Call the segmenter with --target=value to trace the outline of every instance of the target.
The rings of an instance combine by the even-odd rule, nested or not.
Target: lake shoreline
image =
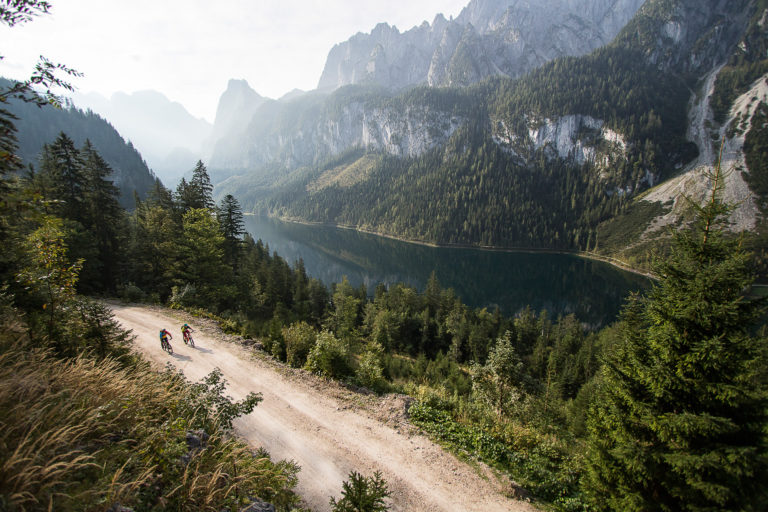
[[[327,227],[347,230],[411,244],[435,248],[456,249],[472,249],[493,252],[534,254],[547,254],[570,255],[590,260],[602,262],[624,271],[655,280],[656,276],[649,272],[634,268],[617,259],[595,254],[590,252],[582,251],[529,248],[529,247],[514,248],[465,244],[441,244],[404,238],[384,233],[364,229],[354,226],[329,223],[306,221],[294,218],[265,216],[269,218],[279,220],[283,222],[307,226]],[[249,213],[245,215],[264,216],[257,214]]]

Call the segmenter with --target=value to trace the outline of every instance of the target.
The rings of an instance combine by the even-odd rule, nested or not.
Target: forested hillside
[[[344,279],[329,288],[307,274],[301,259],[291,264],[243,230],[243,209],[235,196],[225,194],[216,205],[208,169],[201,160],[171,191],[158,180],[130,211],[121,206],[112,167],[93,140],[78,141],[64,129],[50,134],[34,157],[37,165],[25,172],[16,138],[15,119],[0,107],[0,423],[0,510],[240,510],[265,498],[281,512],[296,510],[296,465],[250,449],[232,437],[232,420],[253,410],[261,398],[254,392],[238,403],[226,398],[220,372],[192,385],[176,372],[156,373],[139,360],[105,306],[84,295],[116,295],[125,300],[180,308],[218,321],[224,330],[255,341],[279,363],[343,382],[353,392],[406,394],[408,422],[465,460],[484,463],[507,481],[505,491],[557,512],[763,510],[768,499],[768,357],[764,302],[752,287],[756,274],[749,232],[734,237],[727,221],[735,206],[722,201],[729,171],[718,165],[700,175],[710,188],[703,204],[689,203],[689,217],[670,235],[667,253],[650,261],[657,280],[648,294],[630,296],[617,322],[600,330],[589,329],[577,318],[524,309],[509,318],[494,310],[469,308],[432,275],[423,291],[402,284],[378,285],[373,296]],[[389,150],[338,147],[299,169],[272,162],[258,207],[281,215],[353,225],[390,234],[444,242],[601,250],[606,225],[622,236],[645,228],[636,217],[622,227],[604,222],[640,212],[648,223],[666,205],[631,201],[655,182],[681,170],[697,151],[684,141],[686,105],[701,70],[713,71],[726,22],[754,19],[755,13],[729,12],[757,2],[651,0],[613,44],[585,58],[557,60],[519,81],[495,80],[464,90],[415,89],[396,95],[367,88],[344,89],[326,100],[306,99],[310,112],[266,104],[287,127],[311,126],[316,113],[348,119],[348,98],[358,106],[376,106],[380,121],[396,109],[442,121],[441,129],[412,130],[409,144],[383,129]],[[745,141],[752,187],[766,189],[762,160],[768,144],[762,121],[768,113],[754,101],[754,119]],[[330,501],[334,510],[382,510],[386,488],[377,476],[353,488],[369,506],[352,506],[347,499]],[[38,14],[47,12],[47,3],[23,2],[1,6],[0,14],[21,6]],[[11,25],[30,16],[12,12],[0,22]],[[680,74],[668,69],[684,61]]]
[[[411,422],[457,453],[486,462],[515,481],[517,491],[557,510],[644,510],[663,499],[665,510],[696,510],[688,503],[738,508],[764,502],[766,490],[759,485],[768,467],[763,461],[766,414],[764,339],[750,334],[761,312],[760,304],[741,295],[753,279],[751,260],[738,240],[725,238],[722,220],[728,209],[715,195],[692,229],[677,237],[670,260],[656,265],[660,281],[647,298],[633,297],[618,323],[597,332],[587,329],[573,316],[551,319],[547,313],[524,310],[514,317],[466,306],[433,276],[423,292],[404,285],[378,286],[373,298],[344,280],[330,289],[307,275],[300,260],[291,266],[257,240],[243,234],[241,208],[231,195],[215,207],[206,167],[198,162],[190,181],[182,180],[173,193],[159,184],[130,215],[117,205],[115,191],[104,179],[106,166],[90,146],[74,151],[71,140],[62,134],[44,150],[38,174],[3,179],[4,193],[24,206],[25,218],[3,217],[3,234],[10,248],[2,264],[10,302],[25,313],[24,336],[66,358],[90,349],[104,354],[121,353],[120,332],[100,337],[111,324],[103,308],[77,296],[75,291],[114,291],[129,300],[166,303],[218,319],[226,330],[261,340],[262,347],[285,364],[377,391],[406,393],[417,399],[409,411]],[[198,426],[217,432],[196,404],[202,399],[237,415],[256,404],[228,404],[218,399],[220,382],[214,374],[205,387],[187,387],[171,377],[135,372],[136,386],[181,386],[179,399],[141,422],[159,437],[154,459],[165,468],[155,476],[157,491],[138,495],[120,494],[122,500],[144,509],[161,499],[176,504],[178,489],[168,483],[180,477],[166,457],[175,457],[165,446],[179,441],[157,424],[169,416],[185,428]],[[218,500],[226,486],[246,484],[287,511],[296,497],[288,490],[297,469],[289,464],[238,458],[242,452],[236,443],[222,445],[222,458],[200,460],[198,480],[185,479],[184,494]],[[207,495],[196,485],[221,463],[238,465],[239,478],[207,484]],[[96,385],[103,392],[123,377],[118,368],[102,369]],[[94,493],[78,495],[93,500],[102,493],[93,481],[112,473],[108,463],[88,481]],[[637,453],[631,453],[637,434],[659,440]],[[34,375],[18,362],[19,354],[10,348],[6,356],[19,374]],[[87,386],[79,391],[98,407],[102,396]],[[78,154],[88,166],[70,169],[66,155]],[[707,391],[725,385],[732,393],[708,397]],[[680,401],[696,404],[696,413],[679,412]],[[141,467],[124,477],[127,485],[141,477]],[[731,460],[728,471],[721,471],[720,456]],[[635,478],[637,463],[646,468],[642,478]],[[83,227],[103,239],[83,237]],[[44,394],[34,398],[44,404],[54,399]],[[63,480],[55,488],[72,488],[71,480]],[[99,448],[98,440],[86,438],[89,447]],[[111,213],[106,224],[96,212]],[[12,418],[27,421],[16,408]],[[244,498],[227,502],[230,510]],[[214,436],[211,443],[232,443]],[[40,360],[55,369],[56,360]],[[121,272],[106,272],[115,263]],[[82,199],[68,194],[80,189]]]
[[[250,131],[252,168],[261,170],[241,171],[219,186],[220,192],[237,194],[246,209],[286,218],[344,225],[403,238],[437,243],[505,247],[533,247],[596,251],[610,255],[635,242],[652,220],[666,210],[662,203],[639,204],[634,200],[645,190],[673,176],[698,156],[697,145],[688,139],[688,106],[696,81],[733,50],[758,7],[754,1],[708,2],[701,11],[697,2],[652,0],[646,3],[613,43],[586,56],[557,59],[517,80],[494,79],[464,90],[439,90],[423,87],[395,95],[341,88],[324,102],[316,97],[311,110],[284,106],[279,123],[270,123],[270,133]],[[312,119],[325,120],[342,134],[350,116],[363,116],[363,133],[378,133],[342,152],[327,140],[334,135],[313,131]],[[275,146],[277,140],[290,140],[294,132],[318,140],[318,145],[289,142],[282,148]],[[396,112],[409,116],[406,130],[398,130],[385,122]],[[628,214],[634,238],[627,236],[627,230],[616,228]],[[272,160],[253,161],[255,154],[272,155]],[[427,113],[420,121],[413,119],[413,112]],[[646,265],[640,254],[630,263]]]
[[[104,119],[90,111],[86,112],[69,106],[59,109],[49,106],[44,107],[12,99],[3,107],[16,118],[15,122],[19,147],[18,154],[25,165],[40,166],[38,158],[44,144],[50,143],[62,132],[67,133],[76,146],[81,146],[88,140],[104,159],[111,169],[109,178],[118,187],[120,202],[123,207],[130,208],[134,207],[134,194],[144,197],[153,186],[156,178],[143,159],[139,152],[128,142]],[[0,78],[0,88],[7,89],[10,85],[9,81]]]

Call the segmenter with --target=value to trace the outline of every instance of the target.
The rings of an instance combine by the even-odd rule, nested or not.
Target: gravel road
[[[501,485],[491,474],[460,461],[408,426],[396,397],[378,397],[352,392],[339,385],[298,370],[286,368],[246,347],[231,341],[208,322],[183,316],[183,313],[151,307],[110,304],[117,320],[136,335],[135,348],[160,366],[170,362],[192,380],[199,380],[218,366],[229,383],[228,390],[233,398],[241,399],[250,391],[262,393],[264,398],[252,414],[236,420],[236,431],[254,446],[264,446],[275,459],[292,459],[301,466],[297,490],[311,510],[328,511],[330,496],[340,496],[342,482],[352,470],[368,475],[379,469],[392,490],[391,511],[535,511],[531,504],[506,497],[502,492]],[[158,334],[162,327],[172,332],[174,355],[169,355],[160,349]],[[193,328],[196,348],[183,344],[179,328],[187,320]]]

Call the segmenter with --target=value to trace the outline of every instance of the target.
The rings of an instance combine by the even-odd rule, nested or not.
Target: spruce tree
[[[729,210],[718,198],[723,177],[716,171],[712,196],[706,207],[699,207],[693,229],[676,234],[671,255],[655,267],[659,280],[646,298],[634,297],[622,313],[622,341],[610,351],[603,371],[600,392],[588,414],[589,450],[586,487],[597,509],[628,511],[683,511],[762,510],[768,500],[765,484],[768,479],[768,452],[766,448],[766,422],[768,411],[768,395],[765,384],[765,338],[754,336],[754,327],[763,310],[763,302],[747,298],[753,279],[750,255],[742,249],[741,240],[726,236],[724,219]]]
[[[65,133],[61,132],[53,143],[45,146],[41,156],[41,169],[43,173],[48,175],[53,187],[51,194],[52,198],[61,201],[59,208],[59,213],[62,217],[80,222],[84,225],[85,210],[83,206],[84,202],[84,191],[86,184],[82,158],[73,141]]]
[[[213,187],[206,168],[202,161],[198,161],[193,172],[189,185],[193,190],[193,203],[189,205],[192,208],[202,208],[213,209],[215,206],[212,196]]]
[[[109,178],[113,173],[111,167],[96,150],[88,139],[80,151],[82,156],[84,176],[87,186],[84,193],[85,205],[87,212],[85,227],[90,230],[96,240],[98,252],[98,262],[86,262],[86,266],[95,264],[101,270],[99,287],[104,290],[114,290],[119,272],[119,262],[121,254],[121,244],[127,230],[127,224],[125,214],[119,202],[119,190]]]
[[[228,263],[237,271],[237,268],[241,246],[241,238],[245,231],[243,220],[243,214],[237,199],[228,193],[222,200],[217,212],[218,219],[225,241],[225,257]]]

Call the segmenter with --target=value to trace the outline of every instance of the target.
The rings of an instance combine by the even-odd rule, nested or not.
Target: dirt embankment
[[[192,380],[197,380],[219,367],[229,383],[228,390],[233,398],[241,399],[250,391],[263,393],[264,399],[251,415],[236,420],[236,431],[255,446],[264,446],[274,458],[295,460],[301,467],[297,491],[303,496],[306,506],[319,511],[329,510],[329,496],[340,496],[341,484],[352,469],[367,475],[379,470],[392,490],[392,511],[535,511],[530,504],[506,497],[501,485],[488,472],[483,476],[421,435],[414,434],[403,414],[403,400],[392,396],[382,398],[352,392],[335,383],[321,379],[302,371],[285,368],[266,357],[231,341],[207,322],[185,318],[197,331],[194,335],[196,348],[187,347],[181,340],[182,314],[156,308],[110,304],[118,321],[136,334],[135,348],[160,366],[170,362]],[[172,356],[160,350],[158,333],[161,328],[168,328],[174,335]]]

